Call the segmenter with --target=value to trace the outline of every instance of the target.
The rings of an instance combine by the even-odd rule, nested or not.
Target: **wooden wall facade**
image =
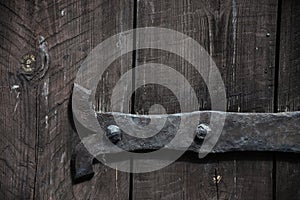
[[[173,29],[186,34],[200,43],[209,53],[217,64],[225,84],[228,101],[227,110],[235,112],[276,112],[300,110],[300,2],[296,0],[123,0],[104,0],[34,1],[0,0],[0,167],[0,199],[198,199],[300,200],[300,155],[278,153],[252,152],[235,152],[208,156],[201,161],[193,153],[187,153],[175,163],[158,171],[142,174],[129,174],[117,171],[100,164],[94,165],[95,177],[89,181],[74,185],[71,180],[70,169],[71,154],[79,140],[72,121],[70,101],[74,80],[81,63],[95,46],[114,34],[134,28],[154,26]],[[145,49],[124,55],[113,63],[102,78],[98,86],[97,109],[109,111],[109,102],[110,90],[125,72],[141,64],[151,62],[161,63],[172,67],[184,75],[195,89],[200,102],[200,110],[210,109],[209,93],[200,75],[197,75],[190,65],[174,54],[152,49]],[[165,88],[154,85],[148,85],[137,90],[129,107],[130,112],[145,114],[152,104],[163,104],[168,113],[180,112],[174,95]],[[49,55],[49,68],[45,76],[37,80],[27,81],[19,75],[22,57],[28,54],[40,54],[41,36],[45,38],[47,51]],[[212,178],[217,175],[221,176],[220,182],[215,183]]]

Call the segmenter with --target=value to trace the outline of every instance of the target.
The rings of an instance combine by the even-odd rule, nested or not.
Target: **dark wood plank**
[[[185,33],[200,43],[209,53],[213,58],[219,69],[227,89],[228,107],[228,111],[255,112],[272,112],[274,63],[276,31],[276,2],[272,1],[263,1],[259,3],[256,1],[223,1],[219,5],[219,1],[170,1],[159,2],[161,1],[142,1],[138,3],[137,24],[138,27],[156,26],[173,29]],[[196,86],[195,90],[200,103],[200,109],[210,109],[210,104],[209,95],[202,79],[193,69],[193,67],[177,56],[170,53],[154,50],[144,50],[137,53],[137,65],[147,62],[156,62],[164,64],[177,70],[183,74],[192,86]],[[157,86],[149,85],[151,86],[141,88],[137,91],[135,103],[135,111],[138,113],[146,113],[150,106],[155,103],[159,103],[165,106],[168,112],[180,112],[174,95],[167,90]]]
[[[300,110],[300,58],[300,39],[299,41],[300,27],[299,21],[300,19],[300,2],[296,0],[289,0],[285,1],[282,1],[281,15],[281,27],[279,57],[279,70],[278,93],[278,111],[293,111]],[[299,177],[300,175],[300,159],[299,155],[287,154],[276,154],[276,200],[282,200],[287,199],[296,200],[300,199]]]
[[[276,171],[276,199],[278,200],[282,200],[287,199],[296,200],[300,199],[300,190],[299,186],[300,182],[299,180],[300,170],[300,158],[299,154],[277,154]]]
[[[272,158],[271,154],[267,153],[248,152],[243,154],[233,153],[210,155],[200,161],[196,153],[187,152],[176,162],[169,166],[158,171],[136,175],[134,177],[134,199],[248,199],[272,199],[272,180],[270,170],[272,167]],[[260,187],[253,186],[254,183],[259,185]],[[259,170],[257,170],[259,161]]]
[[[245,153],[237,155],[237,159],[234,162],[234,168],[236,174],[233,174],[234,184],[236,188],[234,194],[235,199],[251,200],[260,199],[268,199],[268,200],[273,198],[273,186],[272,167],[273,161],[272,154],[256,154]]]
[[[9,1],[1,1],[0,4],[0,93],[0,179],[0,199],[29,199],[34,197],[34,187],[36,168],[36,146],[37,120],[36,116],[37,108],[36,104],[37,100],[36,96],[37,92],[36,86],[31,86],[17,77],[20,69],[22,57],[26,54],[38,50],[38,41],[34,29],[39,26],[33,20],[31,15],[32,11],[30,2]]]
[[[300,110],[300,51],[300,42],[299,38],[300,30],[300,26],[299,22],[300,18],[300,2],[296,0],[290,0],[286,1],[282,1],[281,33],[280,41],[279,70],[278,96],[278,111],[293,111]]]
[[[200,43],[214,59],[220,71],[226,87],[228,103],[227,111],[254,112],[273,112],[273,101],[275,58],[276,32],[277,1],[268,0],[259,1],[255,0],[249,1],[240,0],[232,1],[199,1],[189,0],[177,1],[173,0],[163,1],[151,0],[147,1],[138,1],[137,27],[157,26],[174,29],[188,35]],[[168,184],[184,175],[187,180],[195,183],[195,185],[185,185],[181,183],[181,191],[193,190],[198,191],[197,198],[201,197],[225,199],[257,199],[258,197],[255,193],[260,194],[259,199],[272,199],[272,171],[273,161],[266,155],[260,160],[234,159],[223,160],[219,158],[210,162],[219,163],[212,165],[206,163],[191,164],[187,163],[175,163],[160,171],[147,174],[134,174],[134,181],[133,185],[135,197],[142,197],[144,190],[140,190],[144,184],[149,192],[148,199],[155,199],[158,195],[164,199],[194,199],[183,195],[175,189],[170,189]],[[183,74],[196,91],[197,96],[200,102],[199,110],[210,109],[210,101],[208,91],[201,77],[195,73],[190,65],[175,55],[166,52],[155,50],[144,50],[137,53],[137,65],[149,62],[161,63],[171,67]],[[168,113],[180,112],[178,102],[172,93],[166,89],[155,85],[149,85],[139,89],[135,96],[135,113],[147,113],[152,104],[162,104]],[[209,184],[200,184],[194,174],[184,173],[183,169],[187,167],[192,171],[205,168],[204,172],[197,172],[199,177],[206,177],[207,173],[212,174],[219,170],[225,178],[218,185],[218,190]],[[165,186],[168,190],[160,190]],[[187,97],[187,103],[191,103]]]
[[[1,120],[0,161],[1,165],[0,198],[5,199],[95,199],[127,199],[129,194],[129,176],[125,173],[118,172],[103,165],[95,166],[96,175],[92,181],[74,186],[71,181],[70,170],[70,161],[72,152],[79,140],[72,123],[72,115],[70,105],[72,86],[77,71],[81,63],[91,50],[103,40],[116,33],[132,28],[132,2],[114,0],[116,1],[65,1],[51,2],[47,1],[33,2],[21,2],[13,1],[0,3],[1,15],[0,23],[1,49],[1,83],[0,87],[1,93]],[[47,75],[40,80],[28,83],[23,80],[24,84],[16,77],[19,69],[22,56],[28,52],[35,51],[39,52],[39,44],[38,39],[40,35],[44,37],[49,51],[50,65]],[[113,64],[100,84],[99,91],[104,90],[110,91],[112,87],[119,78],[120,74],[128,70],[131,66],[131,55],[126,55]],[[98,108],[110,112],[108,99],[110,93],[96,97],[99,103]]]
[[[37,171],[35,185],[35,199],[127,199],[129,192],[129,175],[125,173],[121,173],[101,164],[95,166],[95,175],[93,180],[75,185],[71,182],[70,167],[70,163],[71,155],[79,139],[72,121],[72,113],[70,105],[71,94],[75,77],[80,65],[94,47],[107,38],[119,32],[127,30],[132,27],[132,7],[131,2],[120,0],[107,1],[109,0],[97,1],[92,0],[90,1],[43,1],[36,5],[32,2],[32,6],[34,10],[31,16],[39,26],[35,33],[43,36],[48,44],[50,63],[48,72],[44,78],[39,82],[38,99],[38,110],[37,114],[38,124],[38,140],[36,143],[38,148]],[[125,55],[125,57],[117,60],[111,69],[102,80],[103,84],[99,86],[99,90],[104,89],[109,91],[121,72],[126,70],[131,64]],[[109,110],[108,95],[101,99],[98,108]]]
[[[197,162],[197,154],[185,154],[181,159],[183,160],[177,162],[162,169],[158,171],[147,173],[134,175],[134,181],[133,186],[134,190],[133,197],[135,199],[216,199],[217,190],[213,178],[216,170],[218,166],[218,161],[211,159],[207,159]]]

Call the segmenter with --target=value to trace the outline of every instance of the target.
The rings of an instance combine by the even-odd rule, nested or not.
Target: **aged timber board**
[[[280,36],[279,60],[278,89],[278,106],[277,104],[278,111],[300,111],[300,42],[299,38],[300,30],[300,2],[296,0],[289,0],[287,1],[282,1],[281,17]],[[300,156],[298,155],[277,154],[276,158],[276,162],[274,166],[276,169],[276,197],[278,200],[283,199],[294,199],[292,200],[300,199],[300,189],[299,185],[300,183],[298,178],[300,175]]]
[[[273,112],[275,55],[277,18],[277,1],[266,0],[260,1],[230,0],[222,1],[198,1],[194,0],[184,1],[166,0],[168,1],[149,0],[145,1],[137,1],[137,27],[157,26],[167,28],[175,29],[188,35],[200,43],[211,55],[218,66],[227,89],[228,111],[241,112]],[[133,198],[142,199],[143,193],[141,188],[149,190],[148,198],[181,199],[271,199],[273,194],[272,181],[273,183],[272,173],[273,159],[264,153],[259,160],[245,160],[237,156],[236,159],[223,160],[217,157],[204,163],[193,164],[185,163],[176,163],[163,170],[145,175],[141,174],[134,174],[133,190]],[[162,63],[181,72],[195,89],[200,102],[199,109],[203,110],[210,109],[210,100],[208,91],[200,75],[195,73],[193,67],[177,56],[166,52],[155,50],[138,51],[136,57],[136,66],[147,62]],[[135,114],[147,113],[152,104],[161,104],[165,106],[167,114],[180,112],[177,100],[171,92],[165,88],[154,85],[149,85],[138,90],[135,95]],[[223,177],[219,183],[208,182],[203,185],[199,177],[213,176],[217,173]],[[182,176],[186,177],[180,183],[182,189],[167,187]],[[183,170],[189,168],[190,174]],[[186,99],[187,103],[194,103]],[[189,186],[189,182],[196,183]],[[167,190],[160,190],[166,186]]]
[[[132,2],[120,0],[106,1],[94,1],[0,1],[0,29],[1,61],[0,66],[1,83],[0,87],[1,93],[0,104],[1,114],[0,165],[0,199],[85,199],[89,198],[112,199],[127,199],[129,194],[129,175],[116,171],[105,166],[96,165],[96,179],[84,184],[73,185],[70,173],[70,161],[72,153],[79,139],[72,123],[72,113],[70,105],[70,100],[74,79],[81,63],[92,49],[105,39],[114,34],[132,28],[132,20],[133,6]],[[34,54],[39,59],[42,52],[41,47],[47,50],[47,61],[49,65],[44,74],[38,79],[19,77],[24,61],[23,56]],[[107,72],[107,77],[102,80],[108,86],[118,79],[118,71],[126,70],[131,67],[131,56],[125,56],[112,65],[112,71]],[[43,44],[38,40],[43,36]],[[25,70],[30,70],[25,63]],[[99,91],[103,87],[100,82]],[[106,101],[107,97],[98,101]],[[38,63],[38,67],[43,66]]]

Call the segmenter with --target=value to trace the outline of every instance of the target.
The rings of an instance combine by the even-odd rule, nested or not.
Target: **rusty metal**
[[[72,180],[74,184],[75,184],[91,179],[94,175],[93,167],[92,166],[94,158],[86,149],[82,143],[81,142],[76,146],[75,151],[72,155],[71,160],[71,170]]]
[[[226,121],[221,135],[217,143],[210,153],[219,153],[235,151],[265,151],[288,152],[300,153],[300,112],[270,113],[236,113],[216,112],[220,115],[226,115]],[[197,111],[199,112],[169,115],[161,115],[161,120],[166,120],[165,125],[158,134],[149,138],[135,138],[124,132],[115,125],[114,116],[128,120],[128,123],[134,123],[138,117],[140,122],[150,118],[146,115],[137,115],[118,113],[97,113],[100,126],[107,132],[106,136],[114,141],[117,146],[126,151],[155,150],[162,148],[174,137],[178,129],[178,125],[182,116],[193,118],[194,115],[200,115],[200,121],[197,130],[190,130],[196,133],[194,135],[195,142],[190,145],[188,149],[190,151],[198,152],[203,142],[197,142],[197,140],[203,141],[207,137],[214,133],[210,132],[209,123],[210,116],[212,111]],[[92,167],[93,158],[82,145],[77,148],[72,164],[74,171],[73,181],[89,178],[93,175]],[[114,153],[122,153],[113,151],[109,145],[101,147],[97,152],[101,154]],[[182,141],[182,143],[177,146],[170,147],[170,150],[182,150],[186,141]],[[94,141],[87,136],[84,140],[90,144]]]
[[[204,140],[207,134],[209,134],[211,131],[210,127],[208,126],[210,125],[203,124],[199,124],[196,130],[196,135],[197,139],[202,140]]]
[[[114,144],[116,144],[122,139],[122,135],[121,131],[119,127],[115,125],[111,125],[107,127],[107,130],[106,135],[110,141]]]

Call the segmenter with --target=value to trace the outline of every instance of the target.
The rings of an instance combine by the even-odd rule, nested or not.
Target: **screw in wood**
[[[32,72],[34,69],[35,68],[31,65],[36,61],[36,57],[31,53],[26,53],[28,54],[23,55],[21,59],[21,67],[23,71],[29,73],[27,72]]]

